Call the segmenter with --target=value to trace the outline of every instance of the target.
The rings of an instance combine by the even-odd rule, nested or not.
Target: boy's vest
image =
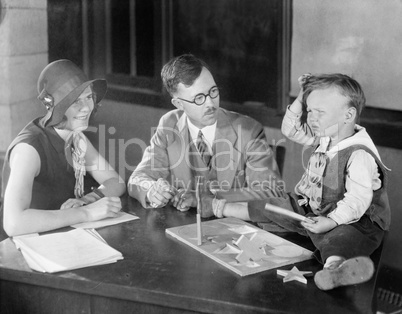
[[[389,229],[391,216],[389,202],[387,192],[386,190],[388,181],[387,175],[387,171],[378,158],[370,149],[363,145],[354,145],[342,150],[333,158],[328,163],[324,172],[323,183],[322,197],[320,214],[327,214],[335,209],[338,202],[344,198],[345,191],[345,183],[347,171],[347,163],[351,155],[354,151],[362,149],[371,155],[375,160],[379,169],[380,178],[382,185],[379,189],[373,192],[373,199],[366,213],[370,218],[372,222],[376,222],[384,231]]]

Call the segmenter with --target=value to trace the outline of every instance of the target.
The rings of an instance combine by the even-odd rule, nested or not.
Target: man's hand
[[[180,211],[186,211],[190,209],[190,207],[195,207],[197,206],[197,202],[195,194],[195,192],[187,191],[183,189],[179,189],[178,193],[176,193],[176,194],[172,200],[172,202],[173,206],[177,208]]]
[[[152,185],[147,194],[147,196],[148,200],[152,207],[157,208],[165,206],[176,194],[177,192],[176,188],[170,185],[165,179],[161,178],[160,178]]]
[[[180,211],[188,211],[192,207],[196,208],[197,204],[196,193],[193,191],[187,191],[181,188],[172,200],[172,205]],[[214,198],[214,195],[208,191],[201,194],[201,203],[202,207],[201,218],[208,218],[214,216],[212,208],[212,202]]]
[[[329,218],[321,216],[316,216],[318,217],[307,217],[310,219],[315,221],[315,223],[303,222],[301,222],[301,224],[304,228],[313,233],[323,233],[327,232],[331,230],[337,226],[337,223],[333,220]]]

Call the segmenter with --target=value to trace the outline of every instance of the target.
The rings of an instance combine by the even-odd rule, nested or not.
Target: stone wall
[[[0,154],[5,152],[9,144],[28,121],[42,114],[44,110],[36,98],[37,94],[36,82],[41,70],[45,67],[48,61],[47,0],[1,0],[0,11],[0,101]]]

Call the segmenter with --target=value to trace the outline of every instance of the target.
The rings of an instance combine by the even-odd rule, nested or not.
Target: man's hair
[[[173,58],[164,65],[161,71],[161,78],[164,86],[171,96],[177,91],[177,87],[179,83],[181,83],[186,86],[191,86],[194,82],[199,76],[204,66],[209,70],[208,65],[202,60],[197,58],[191,54],[185,54],[180,56]]]
[[[307,106],[306,101],[309,95],[315,90],[319,90],[331,88],[336,88],[338,92],[349,100],[348,105],[350,107],[354,107],[356,110],[356,122],[359,121],[360,115],[365,105],[366,101],[365,96],[362,89],[360,85],[357,81],[346,75],[337,73],[332,74],[325,74],[313,75],[308,77],[303,85],[303,97],[302,102],[304,109]]]

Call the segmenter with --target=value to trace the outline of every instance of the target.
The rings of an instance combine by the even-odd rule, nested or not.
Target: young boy
[[[282,125],[282,133],[290,139],[304,145],[312,146],[314,150],[304,174],[292,193],[287,193],[285,198],[273,198],[245,203],[229,204],[222,200],[215,200],[212,207],[217,217],[234,217],[255,222],[268,231],[277,231],[279,226],[287,231],[293,231],[309,236],[317,249],[315,255],[324,265],[323,270],[316,273],[315,282],[320,289],[327,290],[340,286],[356,284],[368,281],[374,273],[374,266],[369,257],[381,243],[385,232],[390,226],[390,210],[386,189],[387,181],[386,168],[383,164],[375,146],[365,129],[356,123],[365,104],[365,97],[359,83],[345,75],[338,74],[304,75],[299,80],[301,91],[294,103],[288,107]],[[308,216],[314,222],[299,222],[264,209],[266,202]]]

